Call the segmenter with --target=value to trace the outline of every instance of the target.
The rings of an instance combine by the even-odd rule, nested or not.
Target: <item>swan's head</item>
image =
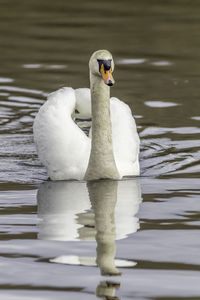
[[[91,57],[89,63],[89,65],[90,71],[93,75],[103,77],[101,78],[105,81],[103,82],[109,86],[112,86],[114,83],[115,82],[113,76],[112,77],[112,73],[114,70],[114,64],[112,56],[110,52],[106,50],[99,50],[95,52],[94,52]]]

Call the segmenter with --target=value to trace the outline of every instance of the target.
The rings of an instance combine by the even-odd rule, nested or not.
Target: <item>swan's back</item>
[[[130,110],[129,106],[122,101],[117,98],[113,97],[110,100],[110,108],[111,116],[112,132],[113,148],[114,156],[118,171],[121,177],[129,175],[137,176],[140,172],[139,161],[139,150],[140,142],[135,121]],[[90,89],[83,88],[76,90],[76,95],[78,103],[77,107],[81,117],[91,117],[91,98]]]
[[[121,176],[131,175],[136,176],[140,174],[139,161],[138,157],[139,155],[139,150],[140,142],[135,121],[130,110],[129,106],[122,101],[117,98],[113,97],[110,100],[110,107],[112,128],[113,150],[117,168]],[[90,89],[83,88],[75,90],[77,99],[78,105],[76,106],[79,112],[81,117],[91,117],[91,96]]]
[[[136,176],[140,173],[138,157],[139,155],[139,147],[140,143],[135,121],[133,117],[130,109],[128,105],[113,96],[110,100],[110,107],[111,115],[112,129],[113,147],[114,155],[117,167],[119,171],[120,175],[124,176],[128,175],[132,175]]]
[[[73,121],[71,116],[75,110],[76,100],[75,93],[72,88],[63,88],[49,95],[48,99],[44,105],[40,109],[35,119],[33,128],[34,134],[34,138],[40,160],[44,164],[51,179],[55,180],[72,179],[83,179],[89,158],[90,150],[90,140]]]
[[[39,157],[41,161],[47,169],[48,175],[52,180],[83,179],[87,168],[91,149],[91,139],[87,137],[85,133],[77,126],[72,118],[75,108],[79,111],[79,118],[91,118],[91,98],[90,89],[84,88],[74,90],[71,88],[63,88],[50,94],[47,101],[40,109],[35,119],[33,128],[34,132],[34,137]],[[135,122],[132,116],[131,111],[128,105],[118,99],[113,97],[110,101],[113,146],[114,156],[119,173],[121,177],[128,175],[136,176],[139,175],[139,163],[138,159],[139,151],[139,139]]]

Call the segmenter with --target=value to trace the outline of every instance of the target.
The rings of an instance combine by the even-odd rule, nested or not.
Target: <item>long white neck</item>
[[[121,178],[117,169],[116,164],[114,159],[112,141],[112,132],[110,116],[110,87],[106,85],[103,81],[101,77],[90,74],[90,83],[92,103],[92,144],[90,157],[87,172],[86,170],[85,180],[90,180],[106,178],[115,179]]]

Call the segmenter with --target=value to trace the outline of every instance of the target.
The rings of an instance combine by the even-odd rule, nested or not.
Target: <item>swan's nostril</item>
[[[113,84],[112,80],[109,80],[107,84],[109,86],[113,86]]]

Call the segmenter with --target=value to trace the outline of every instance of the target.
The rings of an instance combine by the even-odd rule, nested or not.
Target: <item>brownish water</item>
[[[0,155],[1,160],[0,177],[0,197],[1,209],[0,230],[1,234],[0,249],[0,295],[2,299],[95,299],[99,297],[105,299],[152,299],[157,300],[200,299],[200,230],[199,212],[200,208],[200,165],[200,107],[199,103],[200,87],[199,81],[200,39],[200,5],[198,1],[179,0],[161,1],[157,0],[115,1],[75,1],[1,0],[0,7]],[[39,108],[45,100],[47,94],[63,86],[84,87],[89,86],[88,71],[88,60],[92,52],[104,48],[110,50],[115,58],[115,77],[116,83],[110,93],[129,104],[135,116],[141,140],[141,178],[109,184],[104,183],[88,186],[84,183],[73,182],[43,183],[47,178],[46,172],[38,160],[32,138],[32,123]],[[109,273],[123,273],[118,277],[108,276]],[[103,200],[98,202],[100,195]]]

